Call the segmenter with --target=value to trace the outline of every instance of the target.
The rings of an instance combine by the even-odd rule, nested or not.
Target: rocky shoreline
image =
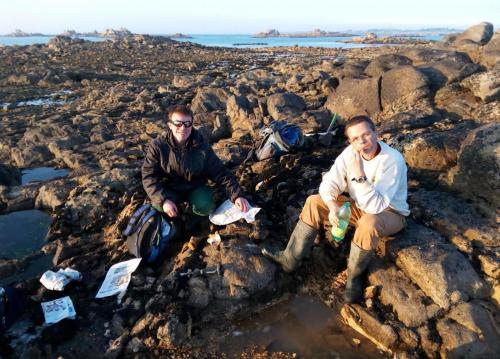
[[[51,213],[52,221],[46,243],[39,254],[51,254],[54,268],[73,268],[83,273],[85,281],[68,286],[64,293],[47,291],[35,277],[14,284],[27,292],[30,302],[24,315],[0,341],[2,357],[222,357],[224,340],[234,329],[234,319],[250,318],[292,292],[312,295],[342,315],[344,322],[371,340],[388,356],[405,358],[430,357],[492,357],[500,351],[498,334],[500,290],[498,219],[499,212],[500,34],[485,22],[435,44],[385,46],[355,49],[302,48],[228,49],[178,42],[162,37],[134,35],[98,43],[56,36],[46,45],[0,47],[0,103],[9,103],[0,109],[0,213],[39,208]],[[323,234],[299,273],[285,275],[258,252],[263,243],[283,247],[307,195],[317,190],[322,175],[346,144],[341,136],[320,140],[310,136],[303,151],[283,156],[280,160],[242,164],[261,127],[272,119],[287,119],[308,132],[325,131],[334,111],[343,119],[364,112],[377,122],[382,140],[402,151],[409,167],[409,200],[412,213],[407,230],[381,245],[378,261],[370,268],[364,304],[344,306],[341,299],[348,242],[333,247]],[[192,241],[173,245],[171,259],[155,267],[141,266],[134,274],[124,300],[93,299],[110,265],[130,258],[120,235],[132,211],[146,198],[140,182],[140,168],[147,143],[165,129],[164,113],[170,105],[190,102],[197,128],[212,142],[216,152],[236,173],[253,203],[262,208],[255,222],[216,227],[205,222],[196,223]],[[76,320],[64,320],[52,326],[45,325],[39,303],[69,294],[77,311]],[[67,178],[20,186],[20,169],[40,166],[71,169]],[[266,348],[241,348],[241,357],[295,357],[296,352]],[[222,275],[179,280],[178,273],[191,268],[210,268],[220,264]],[[0,280],[22,269],[30,259],[0,259]],[[59,92],[58,105],[27,106],[22,103],[51,96]],[[219,246],[206,244],[206,237],[217,230],[223,239]],[[323,353],[326,358],[343,353]]]

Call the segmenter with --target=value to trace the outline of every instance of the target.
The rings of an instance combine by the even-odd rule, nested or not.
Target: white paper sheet
[[[250,206],[248,212],[243,212],[238,209],[230,200],[227,200],[219,206],[209,217],[211,222],[216,225],[225,225],[236,221],[242,218],[248,223],[253,222],[257,213],[259,212],[261,208],[253,207]]]
[[[46,302],[42,302],[41,304],[45,319],[46,324],[56,323],[63,319],[67,318],[71,319],[75,319],[76,313],[72,302],[69,296],[67,296],[52,301]]]
[[[128,286],[131,278],[131,274],[136,270],[140,263],[141,258],[133,259],[115,264],[109,269],[103,282],[95,298],[101,298],[114,295],[118,293],[124,293]]]

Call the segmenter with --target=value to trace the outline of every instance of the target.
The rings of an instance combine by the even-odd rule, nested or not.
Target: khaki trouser
[[[361,248],[365,250],[375,250],[379,242],[380,238],[395,234],[404,228],[406,224],[405,216],[399,214],[391,209],[387,209],[378,214],[368,214],[357,208],[353,200],[344,196],[339,196],[336,202],[340,207],[344,202],[349,201],[351,205],[351,213],[350,224],[356,227],[353,242]],[[328,222],[329,209],[318,194],[308,197],[300,215],[301,220],[314,228],[319,229],[323,223]]]

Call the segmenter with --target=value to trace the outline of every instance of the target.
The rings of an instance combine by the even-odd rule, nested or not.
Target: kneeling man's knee
[[[377,223],[377,216],[378,215],[365,213],[359,219],[357,224],[358,228],[362,228],[364,230],[375,230]]]
[[[364,214],[358,221],[356,231],[353,239],[354,243],[364,250],[375,250],[378,244],[379,238],[376,226],[377,226],[377,216],[372,214]]]

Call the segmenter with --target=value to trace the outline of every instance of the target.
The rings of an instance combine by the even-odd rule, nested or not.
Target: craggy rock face
[[[293,93],[279,93],[269,96],[267,103],[267,108],[270,115],[274,120],[279,120],[288,119],[299,116],[305,109],[306,105],[304,99],[297,95]]]
[[[498,338],[498,333],[493,322],[493,318],[489,314],[488,310],[483,307],[484,302],[478,301],[472,301],[468,303],[463,303],[453,309],[448,316],[440,320],[437,324],[437,329],[443,340],[441,351],[441,356],[465,356],[472,357],[491,356],[500,349]],[[479,340],[487,343],[487,345],[480,345]]]
[[[494,67],[498,60],[498,42],[493,40],[493,24],[486,22],[482,23],[471,27],[461,34],[455,34],[444,40],[444,45],[465,53],[475,62],[479,63],[489,68]]]
[[[284,248],[307,196],[316,192],[323,176],[347,143],[338,124],[336,135],[313,134],[326,131],[335,112],[341,122],[356,114],[369,114],[378,123],[380,138],[403,153],[409,168],[409,201],[412,213],[406,231],[380,242],[380,258],[370,267],[365,302],[341,308],[345,321],[373,341],[396,355],[459,356],[482,357],[498,351],[498,336],[490,320],[500,299],[498,248],[498,227],[494,211],[499,207],[498,82],[499,35],[483,23],[441,43],[350,49],[305,48],[231,49],[206,47],[138,34],[96,44],[59,36],[46,46],[0,47],[0,211],[4,213],[37,207],[51,212],[52,222],[43,252],[51,255],[54,269],[70,267],[83,272],[84,282],[67,287],[64,293],[72,298],[78,313],[76,321],[67,320],[44,328],[39,303],[53,299],[55,294],[40,286],[37,275],[13,285],[25,290],[31,299],[24,316],[6,337],[16,357],[64,356],[114,357],[138,355],[220,357],[219,338],[236,329],[235,318],[253,318],[253,314],[296,291],[312,293],[336,310],[341,307],[349,237],[338,246],[327,242],[328,228],[322,229],[313,250],[298,272],[289,276],[260,254],[260,245]],[[211,226],[208,222],[185,214],[184,237],[173,240],[166,259],[156,266],[141,265],[134,274],[124,299],[118,304],[113,298],[93,299],[110,265],[131,258],[120,234],[135,209],[145,200],[140,171],[147,143],[167,129],[166,110],[175,104],[192,104],[195,126],[211,142],[216,153],[237,176],[252,204],[262,209],[254,223],[237,222],[224,227]],[[259,130],[273,120],[283,119],[298,124],[307,135],[304,148],[275,160],[243,162],[259,138]],[[71,170],[68,177],[20,186],[20,167],[60,166]],[[26,267],[42,252],[22,259],[0,261],[0,280]],[[181,278],[180,272],[219,268],[218,273]],[[217,230],[222,238],[221,244],[209,245],[206,238]],[[215,197],[218,202],[225,200],[223,190],[217,189]]]
[[[328,98],[325,107],[333,113],[339,114],[342,118],[347,119],[355,115],[363,114],[372,116],[381,110],[380,101],[380,78],[368,78],[364,79],[350,78],[343,79],[335,91]]]
[[[473,26],[467,29],[461,34],[454,38],[451,42],[454,43],[463,43],[468,41],[477,43],[481,45],[487,44],[490,40],[493,34],[493,25],[488,22],[483,22]]]
[[[479,127],[467,136],[458,155],[458,161],[457,166],[450,171],[449,178],[452,187],[460,190],[470,197],[480,196],[498,208],[500,204],[500,189],[499,185],[500,181],[500,124],[496,123],[492,123]]]
[[[488,103],[500,100],[500,69],[476,74],[471,76],[462,81],[462,85],[466,88],[470,90],[476,97],[480,98],[483,102]]]
[[[414,136],[411,140],[404,144],[403,153],[406,161],[411,168],[425,170],[442,172],[456,165],[460,146],[466,137],[478,124],[471,122],[465,122],[448,130],[440,131],[436,130],[435,132]]]
[[[18,184],[20,184],[21,180],[21,174],[19,170],[15,167],[7,165],[1,164],[0,165],[0,185],[5,186],[12,186]]]
[[[380,297],[381,302],[385,305],[391,305],[395,313],[397,313],[399,320],[404,323],[407,327],[419,327],[440,314],[439,306],[434,303],[426,303],[425,294],[413,285],[409,279],[394,266],[388,268],[380,266],[372,268],[369,278],[370,284],[381,288]]]
[[[396,264],[401,268],[410,279],[420,287],[424,293],[443,309],[449,309],[451,305],[474,298],[486,298],[489,293],[486,283],[482,281],[471,265],[462,254],[451,245],[447,243],[434,231],[416,225],[405,231],[398,241],[388,242],[388,252],[395,257]]]
[[[500,57],[500,33],[497,29],[490,41],[485,45],[484,45],[482,54],[481,63],[488,68],[492,68],[496,66]]]
[[[366,74],[372,77],[377,77],[390,70],[397,66],[412,65],[412,61],[408,57],[396,54],[389,54],[387,55],[382,55],[376,58],[369,63],[365,70],[365,74]]]
[[[429,96],[429,90],[428,86],[429,82],[426,76],[417,69],[410,65],[407,65],[394,68],[383,75],[381,83],[381,104],[383,109],[390,108],[397,108],[399,112],[407,110],[411,108],[411,106],[420,100]]]

